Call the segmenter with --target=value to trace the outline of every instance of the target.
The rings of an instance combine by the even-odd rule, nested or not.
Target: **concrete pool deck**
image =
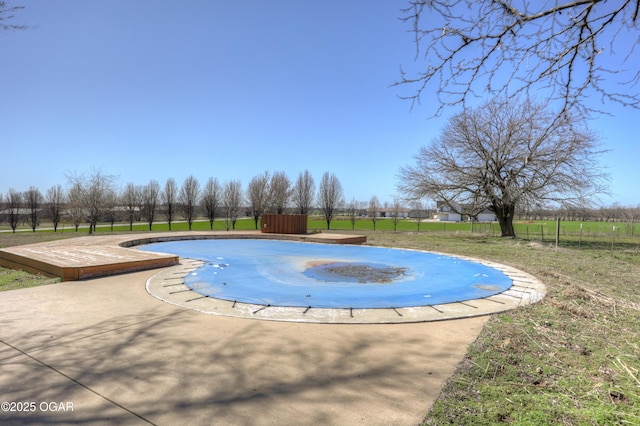
[[[418,425],[439,394],[442,385],[453,372],[489,317],[480,317],[438,322],[394,325],[363,325],[315,324],[263,321],[208,315],[160,301],[146,293],[145,282],[158,271],[143,271],[82,281],[73,281],[0,293],[0,386],[3,404],[14,402],[13,410],[0,411],[0,424],[132,424],[311,425]],[[18,403],[33,403],[34,411],[15,411]]]

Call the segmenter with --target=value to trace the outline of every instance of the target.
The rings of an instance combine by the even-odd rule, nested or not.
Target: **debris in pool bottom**
[[[331,281],[336,281],[346,279],[350,281],[356,281],[359,283],[376,283],[380,284],[389,283],[406,274],[408,268],[388,266],[381,266],[362,263],[350,263],[336,262],[317,266],[311,269],[313,270],[311,275],[317,279],[321,279]]]

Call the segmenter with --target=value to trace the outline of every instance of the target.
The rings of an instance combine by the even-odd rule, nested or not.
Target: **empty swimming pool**
[[[429,306],[484,298],[503,292],[511,287],[513,281],[502,272],[489,266],[455,257],[420,251],[379,247],[249,239],[217,239],[165,242],[146,245],[145,250],[176,254],[181,257],[201,260],[204,264],[184,277],[184,284],[197,293],[214,298],[261,305],[295,307],[372,309]]]

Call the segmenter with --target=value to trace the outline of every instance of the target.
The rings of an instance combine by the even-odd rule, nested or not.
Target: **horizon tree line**
[[[279,171],[272,174],[267,171],[253,177],[245,191],[239,179],[232,179],[222,183],[216,178],[210,176],[203,187],[195,176],[189,175],[180,186],[170,176],[162,186],[153,178],[145,186],[129,182],[120,190],[116,187],[115,176],[96,170],[82,174],[75,172],[66,175],[67,189],[57,183],[47,190],[45,195],[33,185],[24,193],[10,188],[5,197],[0,194],[0,211],[14,233],[19,224],[27,220],[34,233],[44,213],[52,223],[55,233],[64,217],[68,219],[77,233],[81,223],[89,223],[89,234],[94,233],[98,222],[109,222],[112,228],[118,220],[127,222],[131,231],[134,222],[145,221],[153,230],[153,223],[162,217],[171,231],[172,225],[179,217],[186,221],[190,230],[194,221],[200,214],[208,220],[212,230],[216,218],[224,218],[226,230],[235,229],[237,219],[246,212],[253,218],[257,229],[260,216],[264,213],[282,214],[289,209],[305,215],[312,209],[316,200],[322,204],[320,209],[329,225],[336,213],[344,204],[342,187],[336,175],[327,171],[323,176],[320,190],[317,194],[314,179],[308,170],[301,172],[295,182],[291,181],[285,172]]]
[[[60,184],[54,184],[44,194],[34,186],[23,192],[9,189],[5,195],[0,194],[0,222],[6,222],[15,233],[21,223],[29,226],[34,232],[43,218],[52,223],[55,233],[66,218],[77,233],[82,223],[91,223],[82,203],[78,185],[71,185],[67,190]],[[171,230],[172,223],[181,218],[187,220],[179,193],[182,188],[178,186],[173,178],[168,178],[162,187],[153,179],[146,185],[139,185],[129,182],[121,189],[120,193],[114,192],[115,197],[104,197],[109,201],[99,215],[99,221],[109,223],[113,226],[115,222],[129,223],[129,230],[133,230],[133,223],[143,221],[149,223],[149,230],[153,230],[153,224],[163,218]],[[222,217],[225,221],[225,229],[234,229],[235,222],[245,210],[246,215],[254,219],[253,213],[256,209],[249,202],[250,191],[249,186],[243,195],[241,184],[222,185],[217,178],[209,178],[200,193],[199,203],[195,205],[192,223],[198,213],[208,220],[212,230],[215,219]],[[640,206],[625,206],[615,201],[612,205],[597,208],[569,206],[558,208],[535,207],[517,210],[515,217],[521,220],[544,220],[557,219],[573,221],[636,222],[640,220]],[[387,210],[395,227],[402,216],[400,212],[400,199],[394,199],[394,203],[380,202],[377,196],[373,195],[368,202],[354,199],[345,204],[343,198],[330,221],[341,211],[351,223],[354,230],[357,219],[370,220],[375,231],[377,222],[381,219],[380,210]],[[315,185],[312,176],[305,170],[290,188],[291,197],[286,211],[308,214],[312,209],[321,209],[315,205]],[[436,211],[421,200],[414,200],[409,203],[419,232],[420,222]],[[224,190],[227,189],[227,203],[223,204]],[[271,207],[262,212],[276,213],[275,209]],[[95,226],[91,226],[90,232],[95,231]],[[299,204],[296,199],[304,201]]]
[[[244,191],[239,180],[230,180],[223,183],[211,176],[202,187],[192,174],[179,186],[171,176],[162,186],[152,178],[145,186],[129,182],[118,191],[114,177],[99,171],[83,174],[74,173],[67,176],[67,189],[60,184],[53,184],[44,194],[33,185],[23,192],[9,189],[5,195],[0,194],[0,222],[6,222],[15,233],[21,223],[28,225],[34,233],[44,216],[53,224],[54,233],[62,223],[71,223],[76,233],[82,223],[89,223],[89,233],[94,233],[98,222],[110,223],[112,230],[115,222],[129,223],[129,230],[133,230],[134,222],[146,221],[151,231],[155,222],[165,220],[170,230],[177,219],[184,219],[191,229],[194,220],[201,216],[208,220],[211,230],[217,218],[223,218],[225,230],[235,229],[237,219],[244,215],[251,217],[257,230],[261,214],[292,212],[307,214],[314,208],[321,212],[329,230],[332,221],[338,213],[345,214],[354,229],[356,221],[365,217],[371,221],[375,231],[381,209],[386,210],[393,223],[395,230],[400,219],[401,200],[408,202],[419,227],[421,220],[427,217],[429,210],[421,199],[408,200],[396,198],[392,203],[381,203],[375,194],[366,202],[353,199],[345,204],[342,187],[337,177],[331,173],[324,173],[319,190],[317,190],[313,176],[305,169],[293,183],[284,172],[264,172],[253,177]],[[588,206],[563,206],[559,208],[546,208],[539,206],[525,206],[517,209],[513,217],[526,220],[542,220],[546,219],[614,221],[632,222],[640,219],[640,206],[632,207],[614,204],[595,209]]]

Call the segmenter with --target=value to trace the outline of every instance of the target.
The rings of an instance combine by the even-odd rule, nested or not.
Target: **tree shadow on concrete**
[[[30,347],[26,354],[5,347],[0,353],[0,379],[6,399],[29,401],[73,401],[74,412],[0,413],[2,423],[83,424],[130,424],[150,422],[156,424],[325,424],[348,423],[377,424],[406,424],[419,422],[428,408],[425,393],[432,387],[438,388],[450,372],[441,372],[437,365],[464,351],[454,333],[444,346],[432,345],[432,328],[419,324],[370,326],[295,324],[224,318],[177,309],[169,314],[148,310],[86,325],[47,341],[45,336],[57,330],[37,329],[9,342],[15,348]],[[33,340],[41,342],[39,347],[32,347]]]

